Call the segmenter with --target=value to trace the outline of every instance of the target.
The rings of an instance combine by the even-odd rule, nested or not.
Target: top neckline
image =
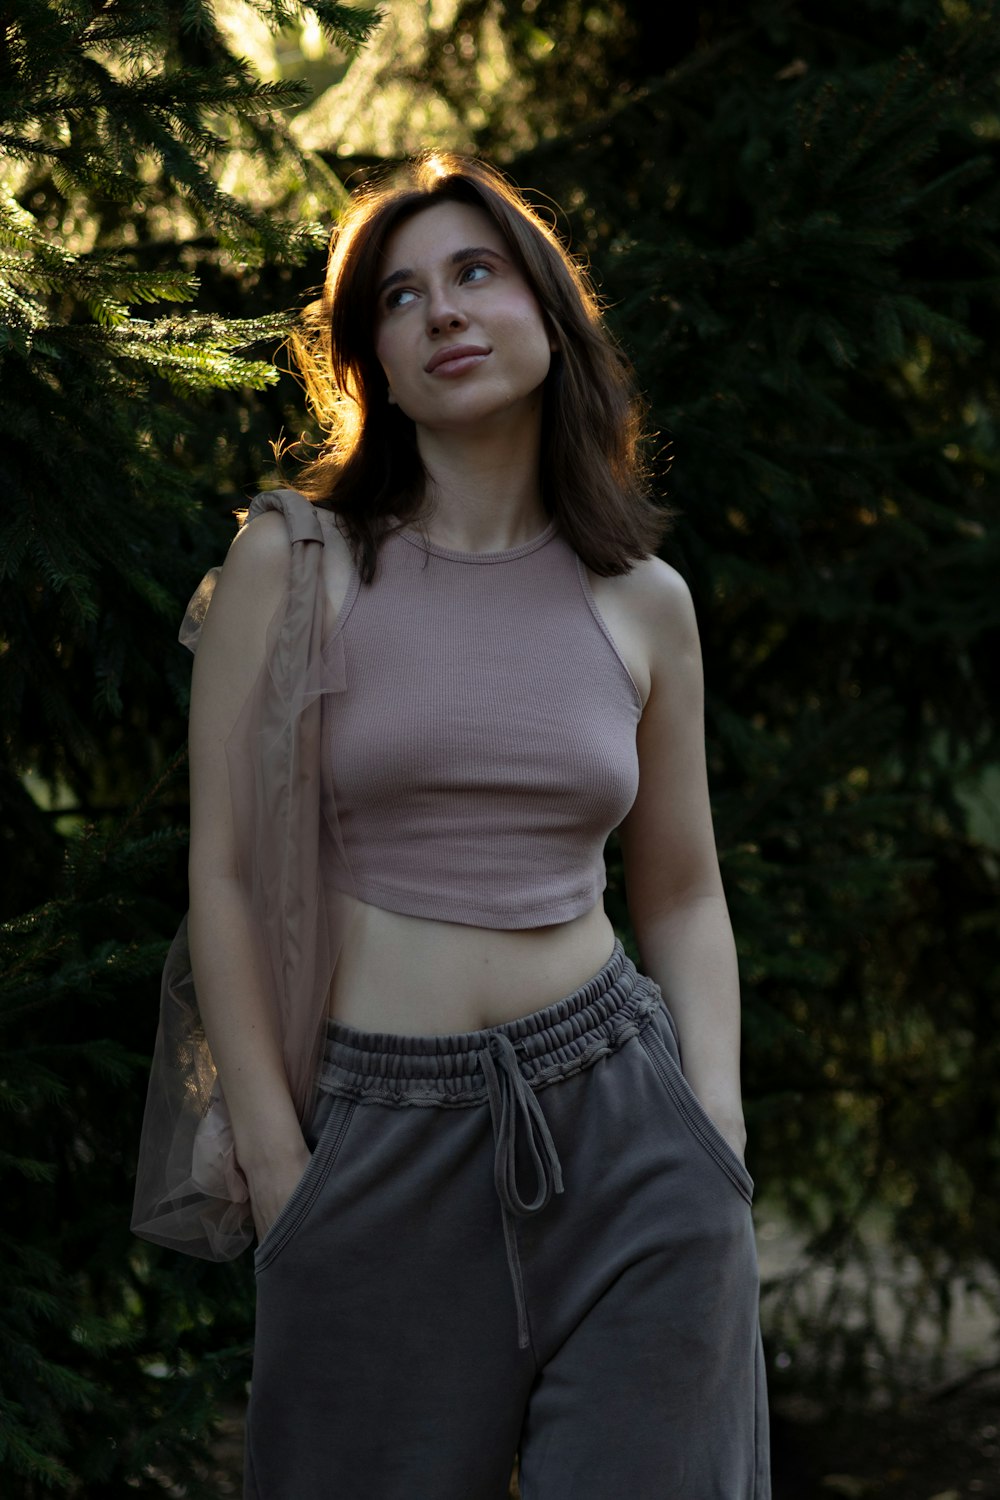
[[[489,551],[465,551],[444,547],[427,539],[418,531],[408,528],[402,528],[395,532],[413,545],[438,557],[459,562],[475,564],[491,564],[512,561],[529,554],[546,544],[557,531],[557,519],[553,517],[544,530],[532,539],[511,548]]]

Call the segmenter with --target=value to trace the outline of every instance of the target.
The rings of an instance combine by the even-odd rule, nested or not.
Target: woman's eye
[[[468,266],[464,268],[461,274],[460,280],[466,281],[473,280],[478,280],[485,276],[490,274],[490,268],[484,264],[476,263]]]
[[[391,290],[386,296],[385,303],[387,309],[393,309],[401,305],[405,305],[405,300],[416,295],[411,290],[404,288]]]

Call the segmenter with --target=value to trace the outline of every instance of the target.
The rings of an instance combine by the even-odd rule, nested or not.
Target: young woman
[[[503,1500],[516,1454],[523,1500],[768,1500],[767,1410],[757,1318],[758,1283],[740,1094],[738,967],[712,832],[703,737],[703,687],[695,616],[685,582],[654,554],[668,522],[639,489],[636,408],[625,366],[604,330],[593,291],[554,233],[495,170],[440,152],[361,192],[336,233],[325,288],[297,352],[329,441],[294,491],[258,496],[221,572],[194,599],[185,638],[198,641],[191,706],[191,913],[169,957],[137,1187],[134,1228],[151,1239],[215,1259],[239,1253],[256,1230],[257,1326],[247,1434],[246,1497],[277,1500]],[[618,827],[637,971],[603,910],[605,838]]]

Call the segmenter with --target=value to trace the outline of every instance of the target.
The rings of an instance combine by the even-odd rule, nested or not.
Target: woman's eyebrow
[[[506,257],[494,248],[486,246],[474,246],[463,248],[452,253],[448,258],[450,264],[457,265],[476,258],[490,258],[499,262],[507,263]],[[392,286],[411,279],[415,274],[412,268],[401,268],[389,274],[379,285],[376,294],[377,299]]]
[[[382,293],[395,284],[411,279],[414,273],[410,268],[402,268],[392,273],[388,276],[379,284],[376,294],[377,298],[381,297]]]
[[[473,246],[456,251],[450,257],[450,262],[457,265],[470,259],[481,258],[490,258],[500,261],[506,260],[502,253],[489,246]]]

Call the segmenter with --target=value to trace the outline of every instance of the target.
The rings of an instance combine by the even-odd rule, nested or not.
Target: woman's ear
[[[391,405],[397,404],[396,399],[390,387],[387,387],[387,402]]]

